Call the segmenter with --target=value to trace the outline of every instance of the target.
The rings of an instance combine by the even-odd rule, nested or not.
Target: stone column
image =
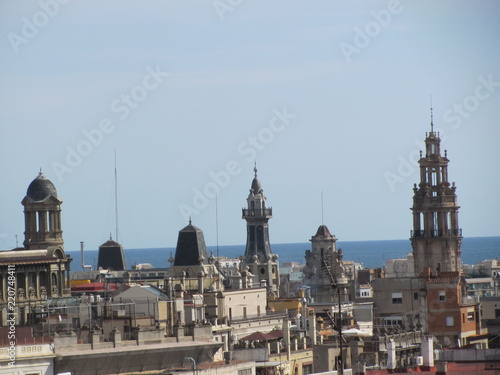
[[[62,270],[61,264],[62,260],[58,260],[58,273],[57,271],[58,279],[58,292],[59,296],[62,296],[63,294],[64,283],[63,285],[64,278],[64,273]]]
[[[311,346],[317,344],[317,338],[316,319],[315,314],[311,314],[308,318],[309,323],[308,334],[310,338]]]
[[[434,366],[434,355],[433,340],[432,336],[425,336],[423,339],[421,346],[421,350],[423,358],[423,365],[427,367],[431,367]]]
[[[118,342],[121,342],[121,336],[120,331],[116,328],[118,327],[114,327],[110,334],[111,341],[113,342],[113,346],[115,349],[117,341]]]
[[[176,320],[176,325],[180,326],[184,325],[185,321],[184,300],[184,290],[183,285],[179,284],[178,283],[175,287],[175,309],[177,321]]]
[[[227,316],[225,310],[225,298],[223,292],[219,291],[217,294],[217,309],[218,317],[221,321],[221,324],[227,324]]]
[[[283,327],[284,339],[286,347],[287,353],[287,361],[290,361],[291,359],[291,349],[290,330],[290,326],[288,317],[286,317],[283,322]]]
[[[396,361],[396,344],[393,339],[390,339],[387,346],[387,357],[388,355],[387,364],[387,368],[391,370],[395,370],[397,362]]]
[[[2,299],[3,301],[7,301],[8,299],[7,290],[8,292],[8,274],[4,274],[6,275],[1,275],[2,279]]]
[[[39,298],[41,297],[40,288],[41,288],[40,283],[40,274],[38,269],[36,272],[36,294],[37,298]]]
[[[45,241],[45,234],[47,231],[47,212],[45,211],[39,211],[39,219],[40,231],[42,235],[42,237]]]
[[[25,292],[25,298],[28,299],[29,299],[29,267],[26,267],[25,272],[25,288],[24,286]]]
[[[55,228],[56,230],[55,223],[55,213],[52,209],[50,212],[49,210],[49,230],[54,236],[55,238]]]
[[[247,285],[248,277],[247,271],[248,267],[246,266],[244,266],[244,268],[242,272],[241,273],[241,280],[242,284],[241,287],[242,289],[246,289],[250,287]]]
[[[204,290],[204,280],[205,274],[203,271],[199,271],[197,275],[198,281],[198,292],[199,294],[203,294]]]
[[[25,245],[27,245],[27,241],[30,236],[32,222],[31,219],[31,212],[27,211],[25,211]]]

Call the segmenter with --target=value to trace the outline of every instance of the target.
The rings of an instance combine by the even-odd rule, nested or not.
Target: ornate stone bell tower
[[[413,228],[410,238],[413,250],[415,272],[417,276],[430,267],[431,275],[435,276],[440,272],[461,272],[461,250],[462,234],[458,224],[458,214],[459,208],[457,200],[455,183],[448,183],[448,165],[447,150],[444,151],[444,156],[441,155],[439,133],[434,133],[431,108],[431,131],[426,136],[425,142],[426,146],[425,155],[421,155],[419,162],[420,168],[420,185],[414,185],[413,210]]]

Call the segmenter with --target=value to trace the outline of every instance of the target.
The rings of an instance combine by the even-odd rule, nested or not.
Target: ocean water
[[[410,240],[384,240],[382,241],[337,241],[337,249],[342,249],[344,256],[344,260],[352,260],[356,262],[363,263],[365,267],[374,268],[383,266],[386,259],[392,259],[405,258],[407,253],[412,252]],[[472,237],[463,239],[462,248],[462,264],[473,264],[488,259],[498,258],[500,254],[500,237]],[[146,249],[124,249],[128,269],[134,264],[143,263],[150,263],[156,268],[165,268],[169,266],[170,253],[175,257],[175,248],[150,248]],[[301,264],[305,263],[304,259],[305,251],[311,248],[309,243],[292,243],[288,244],[271,244],[273,253],[279,255],[279,263],[295,261]],[[219,246],[218,251],[215,246],[206,246],[209,254],[213,251],[214,255],[225,256],[231,258],[236,258],[244,254],[245,245],[234,245],[230,246]],[[80,251],[68,251],[72,258],[71,272],[82,271]],[[85,263],[94,267],[97,262],[98,250],[85,250]]]

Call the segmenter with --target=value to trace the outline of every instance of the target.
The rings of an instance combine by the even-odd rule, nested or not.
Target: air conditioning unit
[[[126,315],[126,311],[122,309],[123,310],[114,310],[113,312],[113,316],[116,317],[125,317]]]
[[[416,365],[419,366],[423,366],[423,356],[417,356],[415,357],[416,363]]]

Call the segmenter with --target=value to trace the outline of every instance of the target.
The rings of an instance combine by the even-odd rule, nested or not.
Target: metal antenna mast
[[[323,191],[321,191],[321,220],[323,226],[324,224],[324,213],[323,196]]]
[[[114,167],[115,197],[115,223],[116,229],[115,227],[116,233],[116,239],[115,237],[116,242],[119,242],[118,233],[119,235],[118,218],[118,208],[117,181],[117,173],[116,148],[114,151]]]
[[[219,257],[219,242],[218,223],[218,194],[216,194],[215,201],[215,205],[216,223],[216,244],[217,260]]]

